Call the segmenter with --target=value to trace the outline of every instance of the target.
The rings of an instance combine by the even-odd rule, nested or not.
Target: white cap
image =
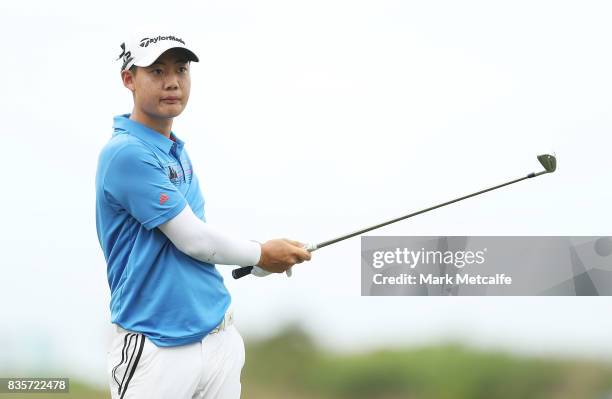
[[[173,48],[181,48],[185,50],[189,60],[197,62],[199,61],[198,57],[192,50],[188,48],[185,42],[182,38],[173,35],[159,34],[142,36],[137,39],[127,41],[121,44],[122,52],[116,60],[122,59],[122,64],[121,71],[126,70],[134,65],[142,67],[149,66],[161,55],[166,51]]]

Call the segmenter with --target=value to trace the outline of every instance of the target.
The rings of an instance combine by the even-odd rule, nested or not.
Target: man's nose
[[[164,83],[165,83],[165,89],[177,89],[179,86],[179,79],[176,73],[171,73],[169,74],[168,74],[166,79]]]

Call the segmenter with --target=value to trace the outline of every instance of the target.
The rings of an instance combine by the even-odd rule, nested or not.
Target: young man
[[[288,272],[293,265],[311,258],[300,242],[284,239],[270,240],[263,244],[253,241],[236,239],[205,223],[204,200],[183,141],[172,130],[173,119],[185,109],[190,93],[190,63],[199,59],[182,38],[171,35],[152,35],[133,42],[123,43],[121,76],[124,86],[132,92],[134,103],[132,113],[114,117],[114,133],[100,153],[96,177],[96,223],[98,236],[106,261],[111,297],[110,309],[114,335],[108,353],[108,374],[112,398],[240,398],[240,375],[244,362],[244,342],[233,324],[231,297],[215,264],[256,265],[253,275]]]

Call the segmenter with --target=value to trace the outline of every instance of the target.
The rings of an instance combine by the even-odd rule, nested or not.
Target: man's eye
[[[150,73],[156,74],[154,75],[158,75],[162,74],[163,71],[160,69],[154,69],[150,71],[152,72]]]
[[[180,67],[179,70],[180,72],[184,73],[188,71],[189,70],[185,67]]]

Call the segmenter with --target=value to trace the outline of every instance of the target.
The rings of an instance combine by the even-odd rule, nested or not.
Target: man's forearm
[[[196,216],[188,205],[175,217],[158,227],[180,251],[194,258],[206,263],[246,266],[256,265],[259,261],[261,254],[261,245],[254,241],[235,238],[204,222]]]

